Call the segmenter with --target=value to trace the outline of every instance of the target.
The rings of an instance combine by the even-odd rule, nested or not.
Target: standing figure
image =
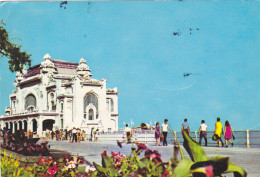
[[[68,134],[69,136],[69,142],[72,142],[72,130],[69,130]]]
[[[225,143],[226,147],[228,147],[228,143],[229,141],[231,145],[233,148],[233,144],[230,139],[233,137],[231,136],[235,134],[234,133],[232,127],[226,119],[225,123],[224,134],[225,139]]]
[[[83,129],[81,132],[82,141],[85,141],[85,131]]]
[[[77,131],[75,127],[73,127],[72,134],[73,138],[72,136],[72,144],[74,141],[77,142]]]
[[[184,130],[187,134],[188,136],[190,133],[190,127],[188,121],[187,123],[187,118],[185,118],[183,124],[182,122],[181,132],[183,133]]]
[[[80,142],[81,141],[81,137],[80,130],[81,129],[77,128],[77,142]]]
[[[91,134],[90,141],[93,141],[94,135],[94,127],[92,127],[91,130],[91,132],[90,136]]]
[[[53,140],[55,133],[52,129],[51,136],[52,140]]]
[[[95,132],[95,141],[99,140],[98,139],[99,134],[99,130],[98,128]]]
[[[167,146],[167,132],[168,130],[171,131],[168,126],[167,123],[168,123],[168,119],[165,119],[163,124],[162,125],[162,129],[161,127],[162,133],[164,137],[163,145]]]
[[[222,122],[221,124],[220,119],[221,118],[217,117],[217,121],[215,125],[215,133],[217,136],[218,147],[221,147],[221,144],[223,148],[224,144],[221,138],[222,137],[223,129]]]
[[[125,133],[127,138],[127,143],[131,143],[131,135],[132,137],[131,132],[131,128],[128,127],[128,124],[126,124],[126,128],[124,130]]]
[[[207,129],[207,125],[206,125],[204,120],[202,120],[201,123],[199,130],[200,137],[199,144],[201,145],[202,138],[204,138],[205,142],[205,146],[207,146],[207,131],[206,133]]]
[[[160,147],[160,129],[159,122],[156,123],[155,132],[156,146],[158,146],[159,145]]]

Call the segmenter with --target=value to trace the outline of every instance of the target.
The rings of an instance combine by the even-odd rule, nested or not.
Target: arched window
[[[29,108],[29,109],[33,109],[32,110],[36,108],[36,97],[32,94],[31,94],[27,95],[27,97],[25,99],[25,110]]]
[[[96,96],[97,95],[95,95],[92,93],[88,94],[87,94],[84,99],[84,110],[85,110],[87,106],[91,103],[95,106],[95,107],[98,112],[98,100]]]
[[[56,100],[55,96],[53,92],[51,92],[50,94],[49,92],[48,101],[48,108],[51,110],[56,110],[56,102],[55,98]]]
[[[84,98],[84,108],[83,106],[84,114],[84,118],[90,120],[98,119],[98,100],[97,96],[93,93],[88,93]]]
[[[94,113],[93,109],[89,109],[88,116],[89,114],[88,118],[89,116],[89,120],[94,120],[93,116],[94,118]]]

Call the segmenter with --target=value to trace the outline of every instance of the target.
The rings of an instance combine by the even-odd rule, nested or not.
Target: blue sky
[[[33,66],[43,61],[43,57],[47,52],[54,58],[65,60],[78,63],[81,57],[86,58],[87,63],[92,71],[93,77],[97,79],[108,78],[108,88],[118,87],[119,93],[119,127],[123,127],[124,122],[130,123],[131,117],[137,126],[142,122],[153,123],[157,121],[163,124],[163,119],[167,118],[173,129],[179,131],[183,119],[187,117],[193,131],[198,130],[201,119],[205,120],[209,130],[213,130],[216,117],[220,117],[222,121],[229,120],[235,130],[260,129],[260,49],[260,2],[207,2],[203,1],[191,2],[182,1],[176,2],[88,2],[69,2],[60,9],[60,2],[0,2],[0,16],[6,24],[6,28],[15,42],[21,44],[25,50],[32,54]],[[13,83],[16,75],[8,70],[7,58],[1,58],[0,85],[0,101],[1,114],[4,114],[4,108],[9,105],[9,95],[14,88]],[[193,73],[185,78],[183,73]]]

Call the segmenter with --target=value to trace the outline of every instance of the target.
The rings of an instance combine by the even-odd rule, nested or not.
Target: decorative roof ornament
[[[45,59],[43,60],[51,60],[51,56],[49,54],[45,54],[43,58]]]
[[[22,72],[18,71],[17,73],[16,71],[16,82],[21,82],[19,81],[23,80],[23,76],[27,73],[26,67],[27,66],[23,65]]]
[[[19,71],[17,72],[16,73],[16,82],[21,82],[19,81],[23,80],[23,74]]]
[[[48,72],[50,69],[55,68],[54,64],[51,60],[51,56],[49,54],[45,54],[47,55],[43,55],[45,56],[43,57],[45,61],[41,62],[40,68],[41,67],[42,68],[42,72]]]
[[[81,58],[80,61],[80,65],[78,65],[77,69],[77,73],[80,78],[89,79],[91,79],[89,78],[93,75],[90,73],[90,70],[87,64],[86,65],[86,60],[83,58]]]

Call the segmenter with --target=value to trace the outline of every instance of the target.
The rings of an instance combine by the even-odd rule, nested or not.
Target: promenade
[[[78,143],[70,143],[67,141],[49,141],[50,148],[52,154],[59,153],[69,153],[75,155],[83,156],[87,161],[91,163],[94,161],[101,164],[101,154],[105,149],[110,155],[111,151],[116,153],[121,152],[121,154],[129,155],[131,153],[131,149],[132,145],[130,144],[123,144],[123,148],[118,147],[116,142],[93,142],[85,141]],[[249,177],[260,177],[260,148],[251,148],[231,147],[227,148],[211,147],[203,147],[208,157],[213,157],[217,155],[225,156],[229,156],[231,161],[236,164],[244,168],[247,172]],[[163,146],[155,146],[152,144],[146,144],[148,148],[157,150],[161,153],[163,161],[169,161],[173,154],[173,145]],[[230,177],[234,174],[226,174],[226,177]],[[188,158],[188,155],[184,149],[184,153]]]

